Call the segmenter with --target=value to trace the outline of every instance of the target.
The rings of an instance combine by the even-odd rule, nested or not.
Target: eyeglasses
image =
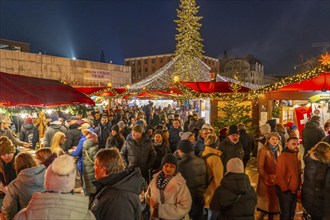
[[[205,135],[211,134],[209,133],[201,133]]]

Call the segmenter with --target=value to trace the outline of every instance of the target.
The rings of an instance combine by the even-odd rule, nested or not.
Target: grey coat
[[[11,182],[8,186],[8,191],[4,199],[2,208],[1,212],[5,213],[9,219],[13,218],[16,213],[27,206],[34,192],[39,192],[44,191],[44,178],[46,167],[43,165],[37,166],[31,168],[27,168],[23,170],[21,170],[16,179]]]

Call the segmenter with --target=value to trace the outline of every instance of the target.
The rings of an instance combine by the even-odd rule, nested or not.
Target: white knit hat
[[[47,169],[45,175],[45,179],[44,186],[47,191],[60,192],[66,193],[70,192],[74,189],[75,185],[76,171],[75,160],[72,156],[66,155],[61,155],[56,158],[53,162]]]
[[[243,161],[239,158],[233,158],[229,160],[226,165],[227,172],[238,173],[244,173],[244,168]]]

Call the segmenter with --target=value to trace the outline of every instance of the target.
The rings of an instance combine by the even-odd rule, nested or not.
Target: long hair
[[[270,132],[267,136],[266,142],[264,146],[269,150],[270,150],[270,144],[268,140],[272,137],[274,136],[278,138],[278,144],[277,144],[279,152],[283,151],[282,150],[281,139],[280,135],[276,132]]]
[[[52,139],[50,148],[52,152],[56,154],[58,156],[64,154],[64,152],[62,148],[61,149],[61,145],[60,143],[61,139],[66,137],[64,133],[62,132],[56,132],[53,137]]]
[[[317,159],[323,163],[328,164],[330,161],[330,145],[326,142],[319,142],[308,152],[317,158]]]
[[[18,175],[20,171],[26,169],[26,168],[30,168],[36,166],[37,166],[37,164],[33,156],[29,153],[20,153],[16,156],[15,160],[14,165],[16,172],[17,176]]]

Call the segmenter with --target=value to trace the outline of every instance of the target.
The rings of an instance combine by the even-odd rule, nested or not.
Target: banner
[[[300,135],[301,138],[302,136],[302,130],[305,126],[306,123],[311,116],[312,114],[312,106],[302,106],[304,107],[299,107],[295,108],[296,120],[297,120],[298,128]]]

